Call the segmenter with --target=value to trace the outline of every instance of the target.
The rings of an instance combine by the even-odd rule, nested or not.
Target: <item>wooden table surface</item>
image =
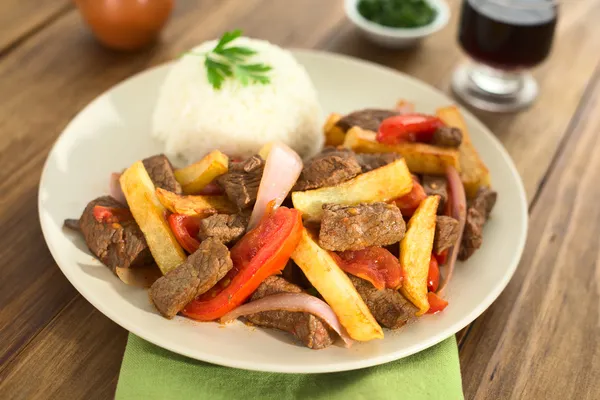
[[[379,49],[362,39],[344,16],[342,0],[229,0],[179,1],[158,45],[134,54],[114,53],[99,46],[88,32],[72,3],[66,0],[3,0],[0,6],[0,163],[0,258],[2,262],[0,284],[0,398],[104,399],[113,397],[128,332],[105,317],[78,294],[53,261],[43,239],[37,215],[37,192],[42,165],[55,139],[74,115],[96,96],[131,75],[176,56],[196,43],[219,36],[225,30],[241,27],[247,35],[266,39],[282,46],[320,49],[348,54],[396,68],[447,92],[452,69],[463,58],[456,41],[459,0],[450,0],[453,16],[449,26],[416,49],[402,52]],[[515,276],[500,297],[482,316],[458,334],[464,394],[467,399],[600,399],[600,186],[596,182],[600,167],[600,23],[600,2],[593,0],[573,0],[562,3],[556,41],[551,58],[534,72],[542,91],[538,101],[527,111],[511,115],[477,114],[503,143],[514,160],[526,186],[530,215],[530,229],[524,255]]]

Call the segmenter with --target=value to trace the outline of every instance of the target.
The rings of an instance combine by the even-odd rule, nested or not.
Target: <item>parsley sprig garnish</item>
[[[231,42],[242,35],[242,30],[233,30],[235,31],[225,32],[215,47],[211,51],[204,55],[206,60],[204,62],[207,73],[207,78],[209,82],[215,89],[219,90],[226,79],[231,78],[237,80],[244,86],[251,84],[267,84],[271,82],[268,73],[273,67],[262,63],[248,63],[248,58],[256,54],[256,51],[248,47],[236,46],[232,46]]]

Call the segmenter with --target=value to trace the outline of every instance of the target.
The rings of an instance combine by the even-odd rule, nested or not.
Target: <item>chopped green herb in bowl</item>
[[[425,0],[360,0],[357,6],[359,13],[365,18],[370,21],[387,27],[398,28],[415,28],[424,26],[433,22],[437,14],[436,10]]]

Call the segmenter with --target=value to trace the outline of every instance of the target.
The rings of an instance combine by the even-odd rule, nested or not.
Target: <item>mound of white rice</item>
[[[242,37],[234,40],[233,45],[250,47],[258,52],[246,62],[267,64],[274,68],[269,72],[270,84],[251,84],[244,87],[237,80],[226,79],[220,90],[214,89],[208,81],[203,56],[187,55],[179,59],[170,71],[161,89],[153,117],[153,135],[165,142],[167,155],[176,158],[182,163],[193,163],[213,149],[218,149],[229,155],[248,156],[256,153],[265,143],[276,140],[284,142],[304,157],[315,154],[322,145],[322,113],[313,84],[305,70],[288,51],[264,41]],[[214,48],[216,41],[209,41],[193,49],[192,53],[204,53]]]

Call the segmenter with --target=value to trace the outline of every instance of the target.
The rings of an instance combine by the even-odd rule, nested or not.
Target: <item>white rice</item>
[[[253,63],[265,63],[274,68],[268,72],[271,82],[267,84],[251,84],[245,87],[235,80],[227,79],[219,90],[214,89],[207,79],[203,56],[187,55],[178,60],[171,69],[161,89],[153,117],[153,135],[165,143],[167,155],[186,163],[195,162],[212,149],[218,149],[229,155],[249,156],[256,153],[265,143],[276,140],[284,142],[305,158],[319,151],[323,141],[321,126],[322,113],[314,87],[304,68],[295,59],[291,53],[265,41],[239,37],[233,43],[237,46],[247,46],[259,52],[247,61]],[[214,48],[216,41],[209,41],[193,49],[193,53],[204,53]]]

